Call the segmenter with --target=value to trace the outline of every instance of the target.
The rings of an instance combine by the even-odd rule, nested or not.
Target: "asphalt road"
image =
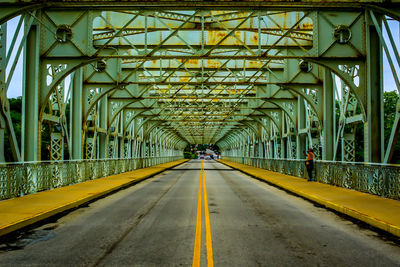
[[[205,183],[201,179],[201,161],[194,160],[131,187],[120,191],[69,213],[55,221],[47,223],[20,235],[17,239],[0,244],[0,266],[187,266],[199,264],[205,267],[212,260],[215,266],[400,266],[400,246],[373,231],[361,227],[331,212],[316,206],[309,202],[261,182],[213,161],[204,161],[204,170]],[[202,199],[200,208],[198,204],[199,195]],[[203,194],[206,187],[207,195]]]

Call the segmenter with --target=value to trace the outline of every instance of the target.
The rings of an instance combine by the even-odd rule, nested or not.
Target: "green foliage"
[[[10,108],[10,116],[12,120],[15,134],[16,136],[17,141],[20,147],[21,141],[21,133],[22,129],[21,125],[22,117],[22,97],[18,97],[16,98],[12,98],[8,99]],[[8,162],[13,162],[14,160],[12,156],[12,152],[9,140],[9,134],[6,130],[5,133],[4,142],[5,156],[5,160]]]
[[[355,154],[355,161],[358,162],[363,162],[364,160],[364,137],[363,139],[364,133],[364,128],[363,124],[360,124],[360,123],[355,126],[355,148],[356,146]]]
[[[184,153],[184,158],[187,159],[195,159],[197,158],[197,154],[186,151]]]
[[[41,133],[41,160],[45,161],[46,160],[50,160],[50,149],[51,143],[50,132],[51,134],[50,128],[50,124],[48,123],[44,123],[42,124]]]
[[[13,124],[14,130],[19,147],[21,147],[22,122],[22,96],[17,98],[12,98],[8,99],[10,108],[10,116],[12,120]],[[41,146],[42,146],[41,153],[41,160],[47,160],[50,158],[50,154],[48,148],[50,144],[50,130],[48,124],[43,124],[41,131],[42,136],[41,137],[42,141]],[[5,135],[5,148],[4,146],[5,152],[5,160],[8,162],[13,162],[14,160],[12,156],[12,151],[11,146],[9,141],[9,134],[6,130]]]
[[[384,130],[385,148],[386,150],[394,122],[396,114],[396,107],[397,103],[399,100],[399,96],[396,91],[393,91],[389,92],[385,92],[384,95]],[[398,137],[398,140],[396,144],[395,149],[391,163],[393,163],[400,164],[400,141]]]
[[[386,150],[392,129],[396,113],[396,107],[399,96],[395,90],[390,92],[384,92],[384,130],[385,150]],[[364,124],[357,124],[355,127],[355,149],[355,153],[356,161],[360,162],[364,161]],[[391,163],[400,164],[400,140],[398,140],[393,157]],[[339,104],[336,100],[336,125],[339,126],[340,111]],[[345,132],[350,132],[352,125],[346,125]],[[338,149],[337,159],[340,160],[341,158],[341,148]],[[358,114],[360,111],[358,109]]]

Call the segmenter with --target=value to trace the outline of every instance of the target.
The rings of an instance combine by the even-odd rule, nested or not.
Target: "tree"
[[[22,113],[22,98],[20,95],[20,97],[8,99],[10,108],[10,116],[12,120],[15,134],[16,136],[17,141],[20,147],[21,141],[21,133],[22,127],[21,129]],[[5,132],[4,141],[5,156],[5,160],[8,162],[13,162],[14,160],[12,156],[12,152],[9,140],[9,134],[6,130]],[[4,140],[0,140],[2,143],[3,141]]]
[[[386,149],[390,136],[394,122],[396,114],[396,107],[397,103],[399,100],[399,96],[396,91],[393,91],[389,92],[385,92],[384,95],[384,129],[385,149]],[[391,162],[392,163],[400,164],[400,142],[398,141],[395,147],[395,151]]]

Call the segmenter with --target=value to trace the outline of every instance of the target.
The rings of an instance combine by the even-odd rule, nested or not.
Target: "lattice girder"
[[[356,122],[364,123],[365,129],[372,129],[374,104],[371,100],[374,71],[371,67],[377,59],[371,58],[371,51],[376,50],[372,40],[371,19],[380,18],[377,9],[397,18],[397,3],[389,12],[379,2],[367,8],[358,2],[338,2],[333,5],[342,7],[338,12],[331,3],[305,2],[296,5],[286,2],[276,2],[272,10],[267,2],[259,2],[260,8],[251,7],[251,2],[243,1],[244,9],[226,1],[219,10],[211,7],[197,8],[187,1],[180,7],[163,7],[164,3],[155,1],[148,4],[159,6],[153,9],[137,7],[134,1],[126,2],[123,9],[117,3],[111,10],[109,3],[99,4],[95,9],[92,2],[49,2],[26,15],[28,33],[27,37],[28,49],[26,73],[36,72],[37,76],[27,76],[27,83],[34,88],[39,101],[28,107],[38,113],[39,123],[45,120],[55,121],[55,116],[64,117],[65,99],[61,91],[66,79],[81,70],[81,77],[74,86],[81,86],[82,102],[82,120],[73,126],[80,131],[87,144],[94,143],[92,150],[98,149],[94,157],[102,156],[155,155],[161,140],[155,132],[163,131],[171,149],[181,149],[188,143],[218,143],[223,150],[232,148],[236,138],[241,138],[248,155],[270,154],[274,157],[293,156],[292,135],[296,136],[297,152],[302,150],[301,143],[321,138],[324,127],[335,122],[326,120],[327,90],[334,90],[336,79],[341,79],[351,96],[342,119],[343,125]],[[0,18],[7,19],[32,7],[33,0],[0,6]],[[63,66],[48,79],[46,70],[50,66]],[[374,146],[370,134],[365,130],[368,149]],[[244,129],[248,140],[235,133]],[[334,81],[327,82],[327,71]],[[41,140],[37,132],[32,139]],[[48,103],[52,107],[47,114]],[[93,158],[93,153],[88,152],[88,156]]]

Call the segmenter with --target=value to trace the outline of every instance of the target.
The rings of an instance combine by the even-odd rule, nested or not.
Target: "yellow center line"
[[[201,170],[200,175],[199,189],[198,196],[197,217],[196,226],[195,241],[193,259],[192,266],[200,267],[200,262],[201,242],[201,224],[202,218],[201,220],[202,212],[201,206],[202,204],[202,172]]]
[[[205,214],[206,236],[206,240],[207,262],[207,266],[214,267],[213,258],[212,241],[211,234],[211,230],[209,214],[207,194],[206,187],[204,166],[204,162],[202,160],[201,164],[200,179],[198,198],[198,200],[196,226],[195,241],[193,259],[192,266],[196,266],[196,267],[200,266],[201,248],[201,235],[202,213],[202,185],[204,185],[204,204]]]
[[[213,257],[212,243],[211,230],[209,214],[208,203],[205,177],[204,164],[202,167],[203,172],[203,176],[204,196],[204,201],[205,217],[206,235],[206,239],[207,259],[207,266],[212,267],[214,266]]]

